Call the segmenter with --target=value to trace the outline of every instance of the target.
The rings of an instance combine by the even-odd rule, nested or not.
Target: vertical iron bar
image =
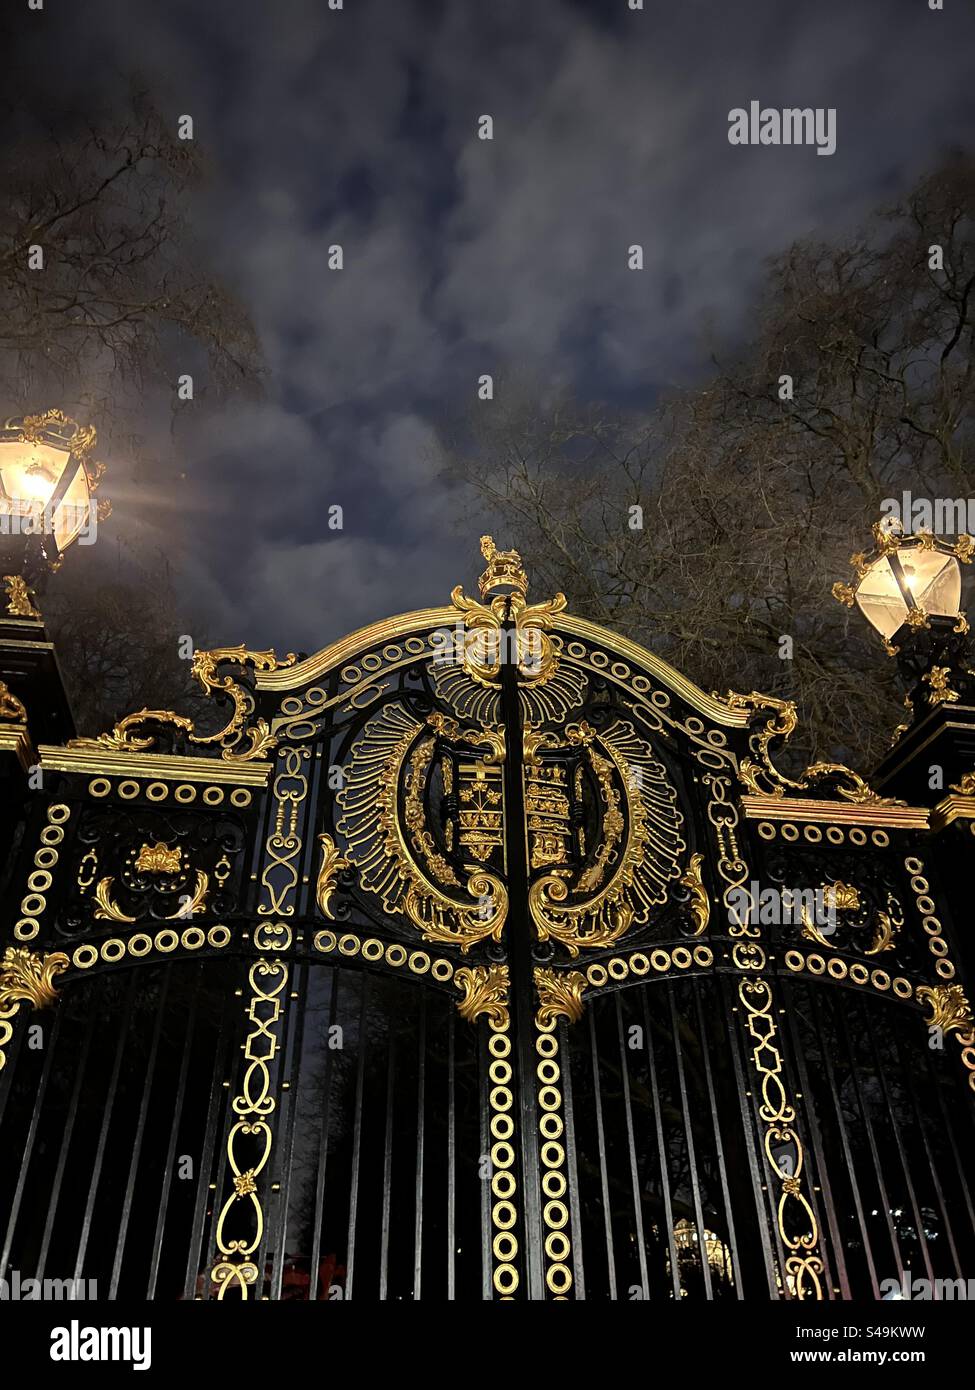
[[[565,1019],[559,1019],[560,1054],[562,1058],[563,1106],[565,1133],[564,1145],[566,1153],[570,1218],[572,1237],[573,1273],[573,1287],[576,1301],[585,1301],[585,1288],[581,1206],[574,1110],[572,1092],[572,1076],[569,1029]]]
[[[837,1126],[846,1165],[874,1298],[880,1299],[879,1288],[870,1237],[866,1222],[856,1169],[850,1145],[833,1067],[830,1048],[825,1036],[818,992],[811,988],[809,993],[825,1072],[837,1121]],[[850,1299],[852,1294],[847,1281],[842,1284],[845,1299]],[[846,1261],[840,1261],[841,1279],[847,1280]]]
[[[592,1066],[597,1135],[608,1279],[609,1296],[612,1301],[617,1299],[616,1271],[606,1153],[599,1068],[598,1050],[595,1032],[595,1000],[588,1011],[590,1051]]]
[[[904,1057],[900,1039],[895,1034],[895,1043],[900,1071],[906,1076],[917,1128],[921,1136],[925,1154],[935,1190],[937,1202],[943,1219],[956,1277],[964,1278],[951,1222],[945,1202],[941,1181],[929,1140],[926,1124],[920,1108],[912,1067],[909,1060]]]
[[[151,1257],[147,1294],[148,1301],[155,1298],[166,1218],[173,1181],[173,1165],[182,1113],[197,1016],[202,966],[198,964],[192,972],[192,998],[187,1020],[181,1056],[169,1138],[163,1166],[159,1204]]]
[[[312,1235],[309,1301],[316,1301],[321,1253],[321,1244],[331,1111],[331,1074],[333,1049],[331,1045],[332,1032],[338,1012],[338,1002],[341,983],[341,972],[332,966],[330,974],[329,1018],[325,1043],[325,1061],[323,1071],[322,1105],[316,1173],[316,1179]]]
[[[920,1210],[895,1108],[892,1103],[885,1067],[882,1063],[877,1047],[875,1030],[868,1019],[865,1031],[870,1040],[870,1044],[875,1067],[880,1080],[885,1104],[894,1133],[895,1145],[906,1184],[909,1199],[928,1280],[933,1284],[934,1274]]]
[[[643,1298],[649,1298],[649,1287],[642,1205],[642,1195],[638,1167],[633,1120],[627,1052],[625,1044],[621,992],[617,990],[615,996],[618,1038],[620,1053],[620,1066],[624,1105],[630,1172],[642,1289]]]
[[[76,1281],[80,1279],[88,1243],[95,1202],[99,1185],[109,1129],[111,1122],[122,1061],[127,1041],[137,984],[137,970],[130,970],[127,985],[125,1001],[107,1094],[104,1107],[81,1228],[73,1276]]]
[[[388,1293],[388,1264],[390,1233],[393,1145],[393,1101],[396,1067],[396,1039],[393,1019],[390,1019],[387,1043],[386,1109],[385,1117],[382,1207],[380,1247],[380,1270],[379,1301],[386,1301]]]
[[[199,1166],[199,1178],[190,1237],[188,1244],[187,1262],[183,1296],[185,1301],[197,1298],[198,1281],[202,1273],[206,1284],[208,1272],[204,1265],[203,1241],[208,1202],[211,1190],[209,1179],[211,1175],[217,1138],[219,1114],[225,1109],[225,1088],[222,1079],[227,1063],[231,1029],[227,1026],[232,994],[224,992],[221,997],[219,1030],[215,1050],[206,1123]]]
[[[679,1032],[680,1025],[676,1009],[676,986],[669,980],[666,985],[674,1044],[676,1066],[681,1103],[695,1218],[698,1236],[698,1247],[706,1300],[713,1301],[710,1265],[707,1253],[706,1229],[701,1202],[696,1155],[688,1098],[682,1048]]]
[[[952,1121],[945,1103],[940,1077],[934,1072],[929,1048],[924,1048],[929,1079],[938,1097],[940,1111],[946,1134],[949,1140],[972,1231],[975,1233],[975,1207],[968,1184],[965,1166],[962,1162]]]
[[[744,1297],[731,1200],[712,1069],[709,1043],[698,979],[694,978],[692,984],[696,1006],[709,1105],[711,1111],[720,1183],[726,1218],[736,1296],[740,1302]]]
[[[455,1228],[456,1206],[456,1131],[455,1038],[455,1010],[448,1006],[448,1067],[447,1092],[447,1298],[450,1302],[456,1299],[456,1232]]]
[[[509,970],[510,1013],[513,1038],[513,1067],[519,1118],[518,1135],[521,1158],[521,1189],[524,1212],[522,1249],[528,1300],[545,1299],[542,1208],[539,1165],[537,1089],[535,1083],[537,1058],[534,1050],[535,1018],[533,967],[534,937],[528,909],[529,871],[523,773],[523,724],[518,684],[517,631],[510,617],[510,600],[503,634],[505,659],[501,661],[501,705],[506,751],[504,764],[505,854],[508,879],[509,908],[506,929]]]
[[[55,1012],[50,1036],[48,1040],[39,1085],[35,1096],[27,1135],[25,1141],[17,1183],[13,1196],[0,1261],[0,1278],[6,1278],[7,1267],[37,1134],[43,1113],[48,1085],[53,1068],[53,1062],[60,1035],[61,1009]]]
[[[114,1300],[117,1294],[128,1229],[136,1187],[136,1178],[139,1165],[148,1109],[154,1078],[163,1020],[171,977],[172,966],[168,962],[164,969],[145,1080],[143,1088],[123,1202],[109,1294],[109,1299]]]
[[[850,1063],[851,1075],[870,1149],[881,1202],[896,1264],[898,1277],[904,1269],[904,1265],[895,1230],[891,1218],[891,1207],[885,1184],[872,1120],[861,1090],[859,1078],[859,1069],[847,1026],[845,1008],[837,1011],[839,1026]]]
[[[91,1007],[88,1016],[61,1142],[55,1174],[50,1193],[43,1236],[36,1269],[36,1279],[43,1280],[46,1262],[75,1124],[94,1028],[97,1009]]]
[[[648,986],[642,983],[639,987],[643,1011],[648,1068],[661,1179],[661,1189],[670,1262],[671,1281],[674,1298],[679,1300],[681,1287],[675,1239],[669,1165],[666,1141],[664,1133],[651,1017],[649,1007]]]
[[[359,1056],[357,1062],[356,1096],[353,1130],[353,1146],[347,1251],[346,1298],[351,1299],[353,1290],[356,1227],[358,1202],[364,1072],[367,1047],[367,1004],[370,982],[369,972],[362,972],[361,994],[359,1024]]]
[[[418,1302],[422,1295],[422,1244],[423,1230],[422,1223],[424,1180],[425,1138],[425,1083],[427,1000],[426,986],[420,984],[419,1023],[417,1045],[418,1054],[416,1170],[415,1174],[416,1188],[414,1222],[414,1264],[413,1299]]]

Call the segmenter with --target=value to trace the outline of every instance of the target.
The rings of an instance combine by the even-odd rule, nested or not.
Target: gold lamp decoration
[[[91,523],[93,512],[92,496],[105,469],[91,458],[97,435],[94,426],[81,424],[53,408],[41,414],[7,418],[0,427],[0,538],[5,559],[15,556],[2,566],[14,572],[4,575],[8,615],[37,618],[28,586],[31,580],[59,569],[65,551]],[[98,502],[93,515],[99,521],[110,514],[110,503]]]
[[[923,529],[913,534],[905,533],[897,519],[885,518],[873,524],[874,550],[853,555],[850,562],[855,572],[852,583],[835,582],[832,591],[835,599],[850,607],[856,606],[882,638],[889,655],[897,654],[891,640],[901,628],[915,629],[930,628],[930,618],[955,619],[954,632],[967,632],[967,622],[960,610],[961,578],[959,563],[971,563],[975,540],[966,532],[953,545]]]

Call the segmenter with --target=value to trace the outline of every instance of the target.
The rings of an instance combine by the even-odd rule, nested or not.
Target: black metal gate
[[[927,810],[882,798],[848,768],[822,764],[790,782],[770,756],[795,723],[791,706],[757,695],[708,696],[641,647],[565,613],[562,597],[530,605],[520,559],[485,540],[481,595],[372,626],[303,661],[235,648],[197,654],[194,671],[227,720],[210,733],[173,714],[140,712],[103,737],[39,749],[42,773],[12,872],[0,1004],[0,1277],[95,1281],[99,1297],[333,1299],[758,1299],[879,1297],[906,1279],[960,1280],[972,1268],[973,1036],[946,902],[927,863],[934,831]]]

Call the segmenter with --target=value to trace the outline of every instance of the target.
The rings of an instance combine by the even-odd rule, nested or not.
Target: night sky
[[[443,480],[438,438],[443,422],[475,404],[480,373],[573,385],[583,397],[649,404],[668,386],[699,380],[707,371],[708,334],[733,343],[747,328],[766,259],[800,236],[841,237],[877,205],[896,199],[950,148],[970,146],[975,124],[975,6],[952,0],[936,13],[922,0],[649,0],[641,13],[616,0],[346,0],[338,12],[319,0],[48,0],[6,62],[36,63],[38,101],[48,89],[122,93],[137,70],[164,112],[191,114],[213,176],[193,207],[194,231],[209,264],[248,307],[261,337],[270,376],[262,401],[181,415],[175,438],[179,472],[164,486],[130,476],[124,461],[107,458],[115,527],[147,549],[167,547],[182,590],[213,642],[312,650],[374,618],[445,601],[452,585],[478,573],[477,539],[484,526],[462,489]],[[755,99],[765,106],[836,107],[837,151],[730,146],[727,113]],[[145,430],[169,432],[170,382],[146,388]],[[626,248],[645,246],[643,274],[626,269]],[[345,270],[328,271],[328,244],[344,245]],[[327,529],[329,505],[344,506],[344,531]],[[477,139],[479,115],[493,116],[494,141]]]

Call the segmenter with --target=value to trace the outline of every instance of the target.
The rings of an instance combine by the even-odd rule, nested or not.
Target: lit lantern
[[[959,633],[968,628],[960,609],[961,581],[959,562],[970,564],[975,541],[965,533],[952,545],[926,531],[905,535],[897,521],[880,521],[873,526],[875,549],[870,555],[859,553],[850,558],[856,572],[852,584],[835,583],[832,592],[838,600],[851,607],[855,605],[884,640],[885,648],[892,654],[897,650],[890,640],[903,628],[913,629],[930,628],[932,618],[942,621],[951,620]]]
[[[39,415],[7,419],[0,429],[0,538],[6,570],[22,571],[28,552],[40,558],[42,568],[58,569],[64,552],[82,532],[91,533],[95,505],[91,495],[104,468],[89,459],[97,437],[94,427],[79,425],[57,409]],[[101,504],[100,517],[107,515],[107,504]]]

